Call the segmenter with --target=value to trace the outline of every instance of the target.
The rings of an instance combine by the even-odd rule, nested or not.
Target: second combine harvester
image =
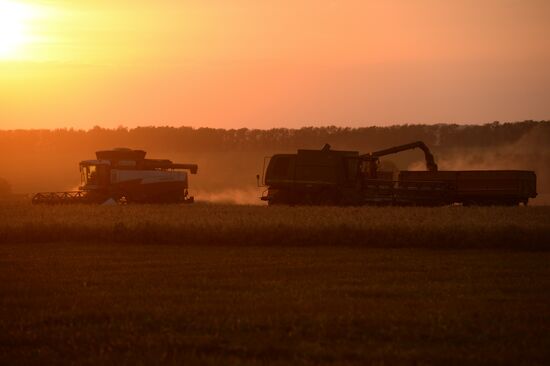
[[[530,198],[536,197],[536,176],[533,171],[509,170],[440,171],[430,150],[423,142],[419,141],[370,153],[360,154],[356,151],[344,151],[332,150],[328,144],[320,150],[298,150],[296,154],[277,154],[272,156],[264,173],[264,181],[267,189],[261,199],[271,204],[306,204],[351,205],[377,204],[382,205],[420,205],[431,206],[455,204],[472,205],[511,205],[526,204]],[[392,171],[380,171],[380,157],[416,148],[421,149],[424,153],[427,171],[400,171],[395,180]]]
[[[193,197],[188,195],[188,176],[186,170],[196,175],[198,168],[197,164],[185,164],[175,163],[166,159],[146,159],[146,151],[121,148],[111,150],[97,151],[95,160],[80,161],[81,185],[78,191],[56,192],[44,192],[35,194],[31,201],[36,204],[62,204],[81,203],[100,204],[106,202],[147,203],[190,203],[194,201]]]

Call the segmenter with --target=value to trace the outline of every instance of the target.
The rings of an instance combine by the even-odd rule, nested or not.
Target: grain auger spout
[[[438,167],[436,163],[433,155],[430,150],[425,143],[421,141],[411,143],[402,145],[374,152],[366,155],[378,158],[382,156],[388,155],[400,152],[417,148],[421,149],[424,152],[427,170],[434,172],[438,171]]]

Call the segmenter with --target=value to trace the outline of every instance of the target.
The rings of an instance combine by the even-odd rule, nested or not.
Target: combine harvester
[[[264,160],[263,186],[268,186],[261,199],[271,204],[367,205],[411,205],[436,206],[456,204],[471,205],[503,205],[510,206],[528,203],[528,199],[536,197],[536,174],[532,171],[510,170],[465,171],[440,171],[430,150],[422,141],[416,142],[361,155],[356,151],[343,151],[331,150],[328,144],[321,150],[298,150],[297,154],[277,154],[271,157],[266,170]],[[417,148],[421,149],[424,153],[427,171],[400,171],[395,181],[392,172],[379,170],[380,157]],[[258,185],[261,177],[257,175]]]
[[[134,150],[123,148],[96,152],[96,160],[80,161],[81,185],[78,191],[62,192],[50,192],[36,193],[32,198],[32,204],[70,204],[77,203],[98,204],[107,203],[194,203],[194,197],[188,195],[188,176],[185,170],[189,170],[193,174],[197,173],[198,168],[197,164],[180,164],[164,159],[145,159],[146,152],[141,150]]]

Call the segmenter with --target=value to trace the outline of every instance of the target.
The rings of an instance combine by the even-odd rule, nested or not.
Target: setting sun
[[[26,44],[30,43],[32,39],[29,29],[29,21],[37,15],[37,9],[25,3],[19,2],[0,0],[0,59],[20,58],[22,50]]]

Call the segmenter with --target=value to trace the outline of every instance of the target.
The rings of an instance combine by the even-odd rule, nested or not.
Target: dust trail
[[[190,189],[190,193],[194,196],[197,202],[223,203],[243,205],[264,205],[265,203],[260,200],[262,192],[262,188],[249,187],[251,188],[235,189],[225,189],[220,191],[200,190],[196,190]]]

